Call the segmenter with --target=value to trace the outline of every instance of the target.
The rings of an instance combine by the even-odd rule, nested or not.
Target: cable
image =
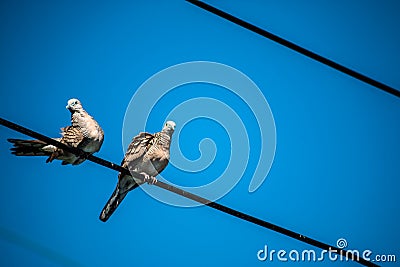
[[[201,1],[195,0],[185,0],[188,2],[201,8],[238,25],[249,30],[269,39],[286,47],[306,56],[348,75],[359,80],[395,96],[400,98],[400,91],[396,89],[371,78],[353,70],[348,68],[325,57],[319,55],[313,52],[293,43],[282,38],[236,17]]]
[[[379,266],[356,255],[352,252],[341,249],[321,242],[284,228],[252,216],[211,201],[207,199],[173,186],[160,181],[157,181],[154,185],[164,189],[215,209],[241,219],[260,226],[282,234],[314,246],[340,255],[346,257],[366,266]],[[142,174],[134,172],[129,172],[129,170],[121,166],[97,157],[92,155],[88,155],[80,149],[68,146],[46,136],[4,119],[0,117],[0,124],[6,127],[60,148],[78,156],[84,156],[88,160],[108,168],[131,175],[144,182],[144,177]]]

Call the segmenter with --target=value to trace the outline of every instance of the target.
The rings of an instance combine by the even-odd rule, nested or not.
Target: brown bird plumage
[[[151,184],[156,182],[155,176],[162,172],[168,164],[170,156],[170,146],[171,138],[175,128],[175,123],[171,121],[168,121],[160,132],[153,134],[143,132],[133,138],[122,161],[121,166],[127,168],[131,171],[141,173],[146,177],[146,181]],[[100,220],[107,221],[125,197],[129,191],[133,190],[142,183],[138,180],[129,175],[125,175],[120,173],[118,177],[118,183],[113,193],[100,214]]]
[[[71,125],[63,128],[61,128],[61,138],[53,138],[62,143],[70,146],[79,148],[89,154],[92,154],[99,151],[102,145],[104,138],[104,132],[98,124],[83,108],[79,100],[77,99],[70,99],[66,108],[71,112]],[[77,165],[85,161],[85,158],[80,158],[75,155],[39,140],[8,139],[14,146],[11,150],[13,155],[22,156],[48,156],[46,162],[52,162],[54,159],[61,160],[63,165],[70,164]]]

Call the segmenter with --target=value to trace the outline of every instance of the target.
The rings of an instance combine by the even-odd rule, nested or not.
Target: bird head
[[[73,112],[78,111],[83,109],[83,108],[80,101],[77,99],[73,98],[73,99],[68,100],[66,108],[71,112]]]
[[[176,125],[174,121],[167,121],[164,126],[163,128],[163,132],[164,131],[171,134],[174,132],[175,128]]]

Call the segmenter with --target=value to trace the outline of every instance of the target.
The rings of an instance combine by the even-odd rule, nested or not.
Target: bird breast
[[[166,158],[165,160],[145,161],[141,164],[135,168],[137,173],[138,171],[139,173],[143,172],[151,176],[157,176],[165,167],[168,163],[168,161]]]

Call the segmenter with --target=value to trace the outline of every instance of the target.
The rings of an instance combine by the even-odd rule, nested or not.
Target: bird
[[[172,121],[167,121],[160,132],[153,134],[142,132],[133,138],[129,145],[121,164],[121,166],[127,169],[141,174],[145,177],[144,181],[135,178],[130,175],[119,172],[117,185],[113,193],[101,212],[99,219],[105,223],[114,212],[128,193],[130,191],[136,188],[140,185],[146,182],[150,184],[153,184],[157,182],[156,176],[164,170],[169,163],[170,155],[170,147],[172,135],[175,129],[176,124]]]
[[[61,137],[53,139],[69,146],[81,149],[84,153],[82,155],[78,156],[54,146],[40,140],[6,139],[14,145],[11,149],[11,153],[17,156],[48,156],[46,163],[52,162],[54,159],[61,160],[62,165],[72,164],[73,165],[78,165],[86,160],[87,156],[99,151],[104,141],[104,134],[103,130],[99,125],[96,120],[87,113],[78,99],[74,98],[68,100],[66,108],[71,112],[71,125],[61,128]]]

